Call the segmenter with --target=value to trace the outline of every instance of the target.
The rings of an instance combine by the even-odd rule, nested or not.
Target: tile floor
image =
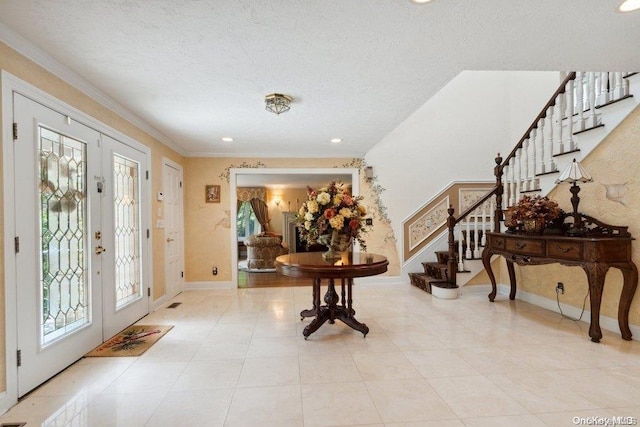
[[[184,303],[175,309],[161,308],[140,322],[174,324],[174,328],[142,356],[134,358],[84,358],[30,394],[1,418],[0,423],[27,421],[27,425],[58,426],[354,426],[575,426],[574,416],[593,421],[592,417],[640,417],[640,342],[625,342],[615,333],[605,331],[600,345],[588,341],[588,324],[564,320],[557,314],[501,295],[496,303],[489,303],[485,294],[467,294],[456,300],[439,300],[411,286],[403,285],[355,285],[354,295],[357,317],[372,329],[366,338],[339,322],[325,325],[305,342],[301,333],[310,320],[300,321],[298,313],[309,306],[311,287],[187,291],[172,300]]]

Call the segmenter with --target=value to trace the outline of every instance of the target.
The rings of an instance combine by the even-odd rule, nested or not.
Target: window
[[[237,233],[238,241],[244,241],[248,237],[255,234],[259,233],[261,230],[261,226],[257,220],[249,202],[243,202],[238,211],[237,216]]]

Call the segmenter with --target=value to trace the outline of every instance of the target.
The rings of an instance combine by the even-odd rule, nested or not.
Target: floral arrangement
[[[308,200],[303,203],[296,217],[297,226],[300,232],[300,237],[309,244],[315,244],[321,235],[331,234],[334,230],[350,239],[356,239],[359,243],[361,251],[366,251],[366,245],[362,237],[367,231],[365,224],[366,209],[360,202],[364,199],[360,196],[352,196],[347,190],[344,184],[333,180],[328,187],[316,189],[307,186]]]
[[[518,203],[510,208],[509,209],[515,216],[517,220],[522,221],[529,219],[542,219],[547,223],[551,222],[562,215],[563,211],[559,207],[557,203],[545,196],[535,195],[537,196],[532,196],[524,195],[518,202]]]

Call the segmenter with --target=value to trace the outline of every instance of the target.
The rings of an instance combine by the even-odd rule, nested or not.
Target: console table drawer
[[[581,260],[583,257],[583,247],[582,243],[576,242],[550,241],[547,244],[548,257],[571,260]]]
[[[519,254],[536,256],[544,256],[545,252],[545,243],[543,240],[539,240],[513,239],[507,239],[506,244],[506,250],[514,253]]]

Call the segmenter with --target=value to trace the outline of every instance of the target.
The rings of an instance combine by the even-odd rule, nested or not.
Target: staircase
[[[503,210],[513,205],[525,194],[535,194],[546,195],[554,188],[557,177],[573,159],[581,160],[597,146],[640,102],[640,75],[636,73],[608,72],[571,72],[563,81],[510,153],[504,159],[498,154],[494,171],[496,182],[494,187],[467,209],[455,218],[453,205],[448,209],[447,228],[448,250],[435,251],[436,262],[422,262],[423,272],[409,273],[411,284],[441,298],[457,298],[461,287],[483,268],[480,259],[485,231],[500,231],[503,218]]]

